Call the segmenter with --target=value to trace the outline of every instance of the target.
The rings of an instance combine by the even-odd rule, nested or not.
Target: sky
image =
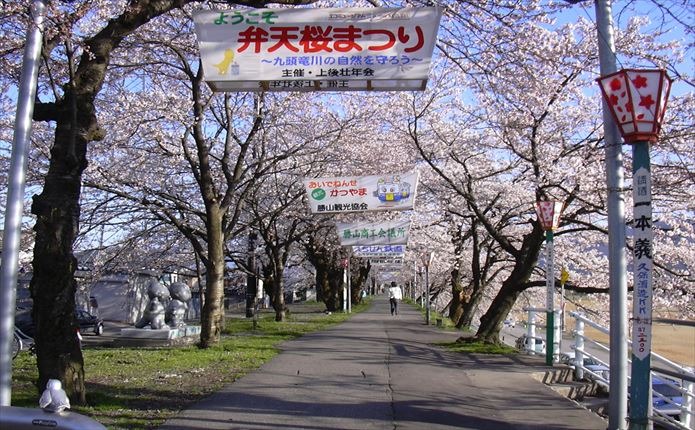
[[[695,3],[691,0],[670,0],[658,2],[654,0],[616,0],[611,2],[613,23],[614,28],[625,28],[636,15],[648,16],[652,21],[646,27],[654,31],[667,30],[667,41],[678,41],[688,47],[682,63],[669,70],[669,75],[675,80],[671,93],[673,95],[682,95],[688,93],[692,93],[695,88],[695,81],[692,76],[695,71]],[[559,25],[575,21],[580,17],[596,23],[596,10],[593,1],[584,1],[575,5],[562,15],[558,21]],[[628,66],[621,64],[621,54],[617,52],[617,69]],[[638,65],[645,68],[653,68],[654,64],[646,63]],[[628,67],[636,67],[632,63]]]

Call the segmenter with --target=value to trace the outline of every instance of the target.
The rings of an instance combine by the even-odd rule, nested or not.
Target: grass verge
[[[489,354],[506,355],[517,354],[520,352],[515,348],[501,344],[492,344],[476,340],[466,337],[462,337],[458,340],[453,342],[438,343],[436,344],[454,352],[465,353]],[[441,328],[445,330],[459,331],[465,334],[469,334],[473,333],[468,328],[462,329],[458,329],[450,319],[431,309],[430,316],[431,321],[442,319]],[[424,317],[426,316],[426,309],[407,297],[404,301],[418,308]]]
[[[488,354],[509,355],[517,354],[520,352],[515,348],[505,345],[487,343],[475,340],[471,340],[469,341],[461,342],[459,341],[443,343],[439,343],[438,345],[442,346],[451,351],[463,353]]]
[[[436,322],[441,319],[441,324],[440,328],[446,330],[453,331],[470,332],[469,328],[464,328],[460,329],[456,327],[453,321],[448,317],[441,314],[434,309],[430,309],[430,323],[434,325],[438,323]],[[423,320],[426,319],[426,308],[420,305],[420,303],[416,301],[405,297],[403,301],[414,306],[419,310],[423,317]]]
[[[351,315],[343,313],[324,314],[322,303],[305,303],[290,306],[291,312],[285,322],[274,322],[274,313],[262,313],[255,331],[251,320],[244,318],[229,318],[220,344],[207,349],[200,349],[194,346],[162,348],[96,348],[83,350],[88,405],[72,407],[73,411],[92,417],[110,429],[154,429],[181,410],[206,397],[249,372],[255,370],[278,353],[277,344],[343,322]],[[23,353],[13,361],[12,406],[37,407],[39,394],[35,384],[38,376],[35,356]],[[353,307],[353,312],[360,312],[369,306],[367,302]]]

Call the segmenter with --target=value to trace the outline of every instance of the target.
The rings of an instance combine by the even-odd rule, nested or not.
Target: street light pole
[[[651,177],[649,153],[649,144],[657,142],[666,108],[666,104],[671,86],[671,81],[664,70],[631,70],[627,69],[605,76],[598,79],[604,98],[625,142],[632,145],[633,149],[633,271],[632,360],[630,395],[630,416],[629,429],[634,430],[645,430],[650,428],[649,418],[651,406],[651,368],[652,306],[653,235],[652,222]]]
[[[347,260],[347,313],[351,313],[352,304],[351,299],[351,266],[350,257],[348,257]]]
[[[429,272],[429,268],[432,262],[434,255],[433,251],[427,254],[422,256],[422,262],[425,268],[425,276],[426,292],[425,296],[426,304],[426,325],[430,325],[430,293]]]
[[[248,235],[247,262],[249,269],[247,276],[246,297],[245,296],[246,306],[246,313],[245,311],[246,318],[254,317],[257,299],[257,282],[256,251],[255,252],[257,235],[254,231],[250,231]]]
[[[426,293],[426,325],[430,325],[430,294],[429,273],[429,265],[425,265],[425,271]]]
[[[536,203],[536,209],[539,221],[543,229],[546,233],[546,286],[547,290],[546,311],[546,365],[551,365],[555,362],[559,361],[559,348],[556,348],[556,341],[555,336],[557,330],[555,316],[555,296],[554,291],[555,287],[554,264],[554,230],[558,228],[563,205],[563,202],[551,201],[540,201]]]
[[[611,116],[610,110],[604,100],[602,109],[605,147],[605,161],[606,171],[609,281],[610,349],[609,362],[611,374],[609,382],[609,430],[626,430],[627,404],[627,360],[628,356],[627,337],[627,266],[625,250],[626,235],[625,230],[625,204],[622,192],[624,187],[623,156],[619,131]],[[595,0],[600,72],[602,76],[616,72],[616,62],[613,29],[611,0]]]
[[[348,313],[348,297],[347,297],[349,293],[348,289],[349,275],[349,256],[342,261],[343,273],[343,295],[342,306],[343,312]]]
[[[5,213],[0,282],[0,346],[0,406],[11,406],[12,357],[11,344],[14,334],[14,320],[16,301],[17,275],[18,267],[27,160],[36,92],[46,5],[44,0],[35,0],[30,8],[33,21],[29,25],[22,66],[15,121],[13,144],[8,175],[8,187]]]
[[[546,365],[552,365],[555,361],[555,327],[556,321],[555,321],[554,276],[554,234],[552,230],[546,230],[546,249],[547,253],[546,262],[546,284],[547,292],[546,315]]]

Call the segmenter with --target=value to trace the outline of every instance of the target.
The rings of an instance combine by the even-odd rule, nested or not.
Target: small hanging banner
[[[407,243],[410,226],[410,220],[406,221],[397,221],[373,223],[336,223],[337,231],[342,246],[369,245],[404,245]]]
[[[435,7],[418,8],[309,8],[249,9],[195,12],[193,17],[206,81],[213,91],[364,91],[425,90],[442,11]]]
[[[401,257],[396,258],[392,257],[384,257],[378,258],[370,259],[370,264],[377,266],[391,266],[395,267],[403,265],[405,260]]]
[[[367,258],[398,257],[404,258],[406,247],[405,245],[364,245],[362,246],[353,246],[353,250],[352,255],[356,257]]]
[[[390,210],[413,210],[418,180],[418,171],[412,171],[402,174],[388,174],[372,176],[341,177],[327,178],[306,178],[304,183],[312,213],[340,213]]]

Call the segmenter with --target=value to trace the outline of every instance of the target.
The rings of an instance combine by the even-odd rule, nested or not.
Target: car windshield
[[[593,365],[599,365],[600,363],[589,357],[585,357],[583,360],[583,362],[584,366]]]

